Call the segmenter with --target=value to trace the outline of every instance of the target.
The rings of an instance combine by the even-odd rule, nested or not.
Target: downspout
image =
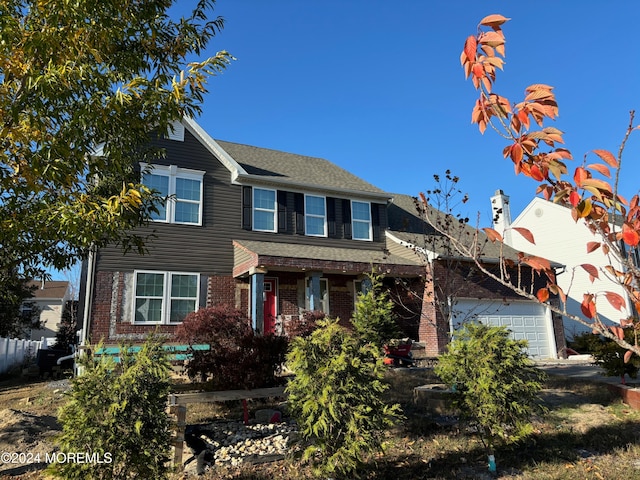
[[[83,347],[86,345],[89,335],[89,320],[92,303],[92,295],[94,278],[95,262],[95,248],[93,245],[89,252],[87,270],[87,276],[85,288],[85,301],[83,315],[83,320],[82,337],[80,340],[80,346]]]

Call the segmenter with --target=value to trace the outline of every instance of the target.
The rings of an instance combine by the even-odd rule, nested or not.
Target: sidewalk
[[[610,384],[615,385],[621,385],[621,378],[617,376],[608,376],[604,375],[603,370],[598,366],[594,365],[591,356],[581,355],[580,358],[571,359],[566,359],[535,361],[536,365],[547,373],[553,375],[558,375]],[[627,381],[636,379],[630,379],[627,375]]]

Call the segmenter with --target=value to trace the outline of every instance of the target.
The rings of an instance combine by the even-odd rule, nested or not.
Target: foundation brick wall
[[[236,280],[231,276],[217,276],[213,275],[208,277],[207,306],[212,306],[222,304],[236,306]]]

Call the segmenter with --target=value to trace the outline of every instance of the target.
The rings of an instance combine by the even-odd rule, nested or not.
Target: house
[[[454,248],[451,242],[438,233],[419,215],[415,198],[396,194],[388,208],[390,224],[386,234],[390,242],[388,248],[391,253],[402,255],[402,251],[421,256],[428,269],[425,298],[436,299],[423,303],[420,338],[425,340],[428,354],[433,355],[442,352],[451,334],[466,321],[479,321],[487,324],[504,326],[511,330],[513,338],[528,340],[528,352],[531,357],[541,359],[563,357],[565,346],[561,318],[551,312],[549,306],[525,299],[507,287],[479,272],[471,258],[463,256]],[[450,233],[465,246],[472,246],[484,267],[493,272],[498,273],[501,258],[517,259],[517,252],[507,247],[501,249],[499,244],[490,242],[484,233],[470,226],[463,220],[445,214],[428,206],[427,217]],[[532,272],[526,267],[528,273],[525,277],[530,278]],[[544,280],[535,275],[538,283]]]
[[[416,230],[425,226],[408,204],[408,198],[387,193],[326,160],[213,139],[194,120],[187,118],[176,124],[171,136],[157,141],[166,154],[156,165],[141,165],[142,182],[169,197],[147,227],[156,232],[146,255],[124,254],[116,247],[102,248],[90,255],[82,270],[80,311],[83,316],[83,339],[95,342],[102,340],[107,344],[138,340],[154,329],[170,335],[189,312],[208,306],[227,303],[244,311],[260,333],[280,332],[306,311],[319,310],[347,322],[351,317],[358,292],[366,288],[365,275],[373,269],[385,275],[385,284],[393,294],[400,323],[407,336],[427,344],[427,354],[434,355],[442,351],[450,332],[435,312],[436,291],[423,257],[395,240],[406,233],[401,227],[409,221]],[[464,297],[472,304],[479,298],[493,298],[502,306],[502,292],[485,293],[494,286],[488,285]],[[554,356],[556,347],[550,346],[538,355]],[[433,319],[438,319],[438,329],[432,327]]]
[[[622,264],[613,258],[609,258],[599,249],[591,253],[587,253],[587,242],[599,241],[585,224],[584,220],[574,221],[568,208],[538,197],[534,198],[513,221],[509,206],[509,197],[499,190],[491,199],[494,216],[494,228],[500,232],[504,232],[505,243],[518,250],[533,254],[564,265],[563,269],[558,272],[557,283],[567,295],[567,313],[583,317],[580,307],[584,293],[615,292],[625,299],[625,307],[620,311],[615,309],[602,294],[596,298],[597,311],[603,322],[610,325],[619,324],[620,320],[631,315],[631,304],[623,288],[606,277],[603,268],[609,264],[619,271],[625,270]],[[592,330],[570,319],[564,319],[565,335],[570,340],[577,334]],[[533,235],[536,244],[531,243],[512,229],[515,227],[527,228]],[[591,281],[590,274],[580,265],[591,264],[600,272],[599,277]]]
[[[365,273],[374,268],[391,277],[420,277],[425,270],[417,260],[386,252],[387,205],[392,196],[326,160],[233,143],[214,140],[193,120],[186,118],[175,127],[172,137],[157,141],[167,154],[162,162],[152,166],[142,179],[146,185],[171,196],[150,224],[156,235],[146,255],[123,254],[117,247],[103,248],[92,254],[84,266],[80,312],[84,313],[84,338],[96,343],[102,338],[106,344],[139,339],[154,328],[169,335],[190,311],[216,304],[230,304],[246,312],[258,332],[274,332],[306,310],[320,310],[346,321],[350,318]]]
[[[39,313],[39,319],[42,329],[33,329],[30,334],[30,340],[39,340],[43,337],[50,339],[55,337],[62,319],[62,315],[65,306],[70,297],[69,281],[45,281],[29,281],[28,286],[33,288],[33,298],[29,298],[29,310],[33,306]]]

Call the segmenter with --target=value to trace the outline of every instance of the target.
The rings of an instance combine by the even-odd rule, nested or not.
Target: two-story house
[[[387,206],[392,196],[326,160],[244,145],[214,140],[193,120],[187,118],[176,124],[172,136],[158,142],[166,152],[163,161],[142,170],[144,184],[169,196],[149,226],[156,234],[147,255],[124,254],[116,247],[100,249],[85,262],[82,288],[85,338],[95,342],[115,343],[127,339],[138,339],[155,328],[170,334],[189,312],[215,304],[230,304],[246,312],[258,332],[271,332],[306,310],[321,310],[334,317],[349,320],[365,273],[374,268],[390,277],[422,277],[424,270],[418,259],[391,254],[386,250]]]
[[[83,339],[95,342],[102,340],[107,344],[139,339],[154,329],[170,335],[190,311],[217,304],[229,304],[246,312],[257,332],[277,332],[305,311],[321,310],[346,322],[351,318],[358,292],[366,287],[365,274],[373,269],[385,275],[385,283],[396,302],[399,321],[406,335],[425,344],[428,356],[443,352],[454,325],[470,318],[511,327],[516,338],[529,338],[532,356],[555,358],[564,341],[556,337],[555,324],[546,308],[519,299],[475,271],[471,262],[456,260],[452,269],[451,254],[437,242],[427,247],[420,242],[435,239],[417,213],[412,197],[387,193],[326,160],[212,139],[195,121],[185,118],[168,138],[157,141],[167,154],[155,165],[141,165],[142,182],[167,197],[148,227],[156,233],[147,255],[123,254],[118,247],[101,248],[84,263],[80,311],[83,316]],[[440,306],[453,300],[456,306],[445,316]],[[455,291],[443,287],[451,282],[457,286]]]

